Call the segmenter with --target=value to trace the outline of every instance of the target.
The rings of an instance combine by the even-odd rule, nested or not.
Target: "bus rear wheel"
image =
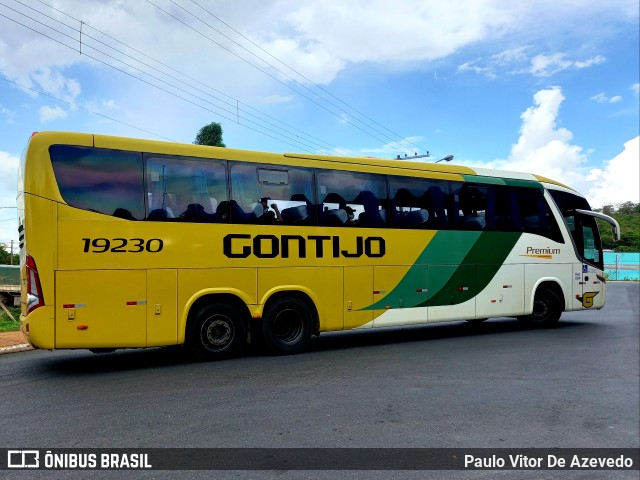
[[[244,344],[245,334],[245,324],[242,314],[233,306],[222,303],[211,303],[198,310],[190,321],[186,332],[185,345],[190,354],[198,360],[203,361],[214,360],[232,357],[238,354]]]
[[[556,325],[563,311],[560,299],[552,290],[546,288],[537,292],[534,301],[533,310],[532,314],[517,318],[527,325],[538,327],[551,327]]]
[[[313,326],[313,313],[306,302],[296,297],[285,297],[276,300],[267,306],[262,320],[258,325],[260,340],[270,353],[281,355],[286,355],[299,353],[306,347],[311,338]]]

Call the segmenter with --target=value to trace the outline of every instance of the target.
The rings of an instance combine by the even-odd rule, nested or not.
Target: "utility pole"
[[[10,248],[10,265],[13,265],[13,260],[14,242],[16,241],[12,240],[11,239]],[[0,210],[9,209],[17,209],[17,207],[15,206],[0,206]]]

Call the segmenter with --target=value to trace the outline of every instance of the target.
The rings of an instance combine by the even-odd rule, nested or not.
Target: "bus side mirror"
[[[621,237],[619,229],[616,225],[613,225],[611,226],[612,230],[612,234],[615,242],[621,241],[620,240]]]

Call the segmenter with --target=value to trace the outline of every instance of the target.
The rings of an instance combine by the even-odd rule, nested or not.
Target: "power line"
[[[253,67],[279,83],[292,90],[299,95],[340,119],[380,142],[385,143],[389,140],[403,147],[401,144],[394,139],[383,134],[388,140],[382,139],[349,120],[345,120],[340,114],[301,92],[275,76],[234,52],[189,24],[157,5],[150,0],[145,0],[150,4],[167,15],[191,30],[195,32],[232,55]],[[301,87],[309,91],[315,96],[334,106],[336,105],[324,99],[307,87],[299,82],[289,75],[266,61],[236,42],[195,15],[173,1],[169,1],[196,19],[222,35],[249,53]],[[365,127],[380,133],[378,130],[367,125],[362,120],[356,119],[359,122],[365,125]],[[345,113],[342,109],[338,111]]]
[[[93,30],[119,44],[177,74],[190,80],[198,85],[205,87],[211,91],[228,98],[234,102],[226,101],[212,94],[181,80],[175,76],[169,74],[109,45],[90,35],[85,35],[99,43],[118,52],[127,57],[194,89],[202,93],[213,96],[218,101],[234,109],[242,111],[252,117],[264,122],[269,125],[276,126],[271,122],[276,122],[297,136],[297,132],[308,138],[308,142],[316,145],[322,149],[331,149],[335,151],[341,151],[344,153],[350,153],[348,150],[338,147],[302,131],[299,129],[279,120],[252,107],[227,94],[208,85],[133,47],[98,29],[97,29],[65,12],[47,4],[43,0],[38,0],[38,2],[72,19],[80,24]],[[272,121],[260,120],[257,115],[246,110],[247,108],[266,118]],[[42,15],[48,16],[44,13],[27,6],[29,8],[36,11]],[[73,27],[63,24],[75,31],[81,32]],[[235,113],[234,111],[225,110],[231,114]],[[238,108],[241,103],[244,108]],[[14,0],[18,2],[22,4],[19,0]]]
[[[118,67],[96,57],[88,54],[85,51],[84,56],[138,80],[146,84],[166,93],[233,122],[236,119],[224,115],[192,100],[184,97],[145,79],[135,75]],[[263,125],[248,121],[256,126],[252,127],[243,123],[244,127],[300,149],[312,154],[307,148],[301,148],[300,145],[305,145],[309,148],[309,144],[299,138],[291,138],[279,131],[275,131]],[[111,59],[137,71],[171,87],[207,103],[215,108],[225,111],[232,114],[236,113],[214,104],[211,102],[157,77],[88,44],[84,42],[85,48],[89,48]],[[69,45],[61,41],[5,15],[0,13],[0,15],[59,44],[75,51],[75,47]],[[65,33],[32,17],[16,10],[2,3],[1,4],[7,8],[63,36],[75,41],[77,40]],[[79,33],[79,30],[69,26],[41,12],[34,10],[42,15],[69,28]],[[96,41],[120,53],[125,54],[105,44],[96,39]],[[267,133],[263,130],[269,131],[280,137]],[[290,142],[298,142],[297,145]],[[244,116],[242,120],[247,120]]]
[[[396,137],[398,137],[417,148],[423,148],[418,145],[408,140],[404,137],[394,132],[365,114],[355,108],[313,81],[284,62],[273,55],[268,51],[213,13],[194,0],[189,0],[194,4],[211,16],[220,22],[264,53],[317,88],[330,96],[354,112],[386,130]],[[230,38],[220,32],[226,38]],[[174,0],[170,0],[174,4]],[[280,72],[280,70],[276,68],[276,70]]]
[[[174,15],[158,6],[149,0],[145,0],[149,3],[167,15],[201,36],[249,65],[258,70],[277,82],[289,88],[292,88],[274,75],[243,58],[215,40],[191,26]],[[294,89],[293,90],[303,97],[327,111],[333,114],[336,114],[313,99]],[[370,135],[370,133],[360,127],[353,125],[357,128]],[[376,140],[381,141],[377,137]]]
[[[0,79],[17,86],[23,89],[31,91],[48,97],[64,103],[76,108],[86,111],[91,114],[96,115],[126,126],[152,135],[165,140],[178,143],[177,141],[160,135],[150,131],[127,123],[98,112],[94,111],[72,102],[67,101],[55,96],[36,89],[31,88],[7,78],[0,74]],[[4,16],[1,13],[0,16]]]
[[[285,142],[298,148],[301,144],[307,147],[325,149],[329,148],[335,151],[344,150],[303,132],[302,131],[268,115],[243,103],[243,108],[240,108],[240,101],[183,73],[164,63],[99,30],[68,14],[39,0],[41,4],[79,23],[79,29],[67,24],[17,0],[14,0],[19,4],[34,11],[43,16],[79,34],[78,39],[56,29],[24,13],[7,6],[6,4],[0,3],[2,5],[18,14],[31,20],[71,40],[74,44],[78,44],[78,49],[62,41],[4,15],[2,16],[51,40],[75,51],[79,51],[83,55],[95,61],[119,71],[166,93],[187,102],[211,112],[233,122],[241,119],[256,126],[256,129],[243,123],[245,127],[274,139]],[[236,101],[235,106],[230,102],[203,90],[179,78],[134,57],[86,33],[82,30],[83,26],[89,28],[162,66],[171,71],[221,95]],[[216,104],[164,79],[158,77],[146,71],[105,52],[87,43],[87,38],[143,66],[171,79],[196,91],[211,96],[217,101],[231,108],[226,108]],[[112,60],[135,70],[146,76],[211,106],[227,113],[235,118],[230,117],[219,113],[191,100],[166,89],[146,79],[142,78],[87,53],[87,47]],[[323,108],[331,113],[336,113],[319,104],[314,100],[306,96],[267,72],[232,52],[228,49],[196,29],[147,0],[152,5],[207,39],[276,80],[290,88],[297,93]],[[275,57],[254,42],[241,34],[227,23],[223,23],[266,53],[303,78],[309,80]],[[257,58],[274,68],[273,66],[204,21],[203,23],[243,48]],[[276,68],[278,72],[310,91],[317,97],[322,98],[310,89],[280,70]],[[276,126],[273,122],[284,125],[285,134],[281,131],[275,131],[265,125]],[[354,108],[339,99],[318,85],[313,84],[347,106],[357,112]],[[402,143],[390,139],[405,149],[407,143],[414,143],[402,138]],[[246,107],[273,121],[265,120],[247,111]],[[382,140],[349,121],[353,126],[381,141]],[[221,20],[196,2],[193,2],[215,18]],[[294,145],[288,141],[283,140],[283,138],[297,142],[299,145]],[[183,9],[192,16],[195,15],[173,2],[177,6]],[[274,133],[277,137],[266,133],[262,129]],[[145,130],[120,122],[124,124],[143,131]],[[116,122],[118,120],[102,115]],[[76,106],[85,110],[96,113],[82,107]],[[83,45],[85,50],[81,51]],[[333,102],[328,103],[335,106]],[[64,103],[75,105],[69,102]],[[52,98],[57,98],[48,94]],[[252,120],[248,116],[257,120]],[[282,129],[282,125],[277,127]],[[159,135],[146,131],[154,135]],[[243,115],[239,116],[241,111]],[[306,138],[302,139],[301,135]]]
[[[122,73],[145,83],[168,94],[192,104],[228,120],[235,121],[231,118],[223,115],[213,110],[155,84],[93,56],[85,53],[84,56],[110,67]],[[89,47],[107,57],[163,83],[213,106],[214,107],[232,114],[235,113],[198,96],[146,72],[135,66],[121,60],[107,53],[85,43],[85,47]],[[75,50],[75,48],[64,43],[4,15],[0,15],[11,20],[68,48]],[[33,21],[60,34],[65,37],[75,40],[74,38],[23,13],[7,7]],[[291,143],[259,130],[260,129],[244,125],[245,127],[298,148],[301,146]],[[257,124],[256,126],[272,132],[285,138],[291,138],[279,132]],[[52,20],[57,22],[57,20],[41,12],[35,11]],[[77,32],[80,31],[74,29],[63,23],[66,26]],[[293,141],[303,142],[301,140],[293,138]],[[310,152],[305,147],[303,151]],[[120,53],[124,53],[107,46]],[[0,5],[7,6],[1,3]]]

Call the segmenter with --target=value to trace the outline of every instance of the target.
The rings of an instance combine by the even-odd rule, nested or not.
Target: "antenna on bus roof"
[[[427,154],[419,155],[418,155],[416,151],[412,157],[408,157],[406,153],[404,156],[404,159],[412,160],[413,159],[430,157],[431,156],[428,150],[426,153]],[[402,157],[398,154],[396,158],[398,160],[402,159],[400,158]]]

